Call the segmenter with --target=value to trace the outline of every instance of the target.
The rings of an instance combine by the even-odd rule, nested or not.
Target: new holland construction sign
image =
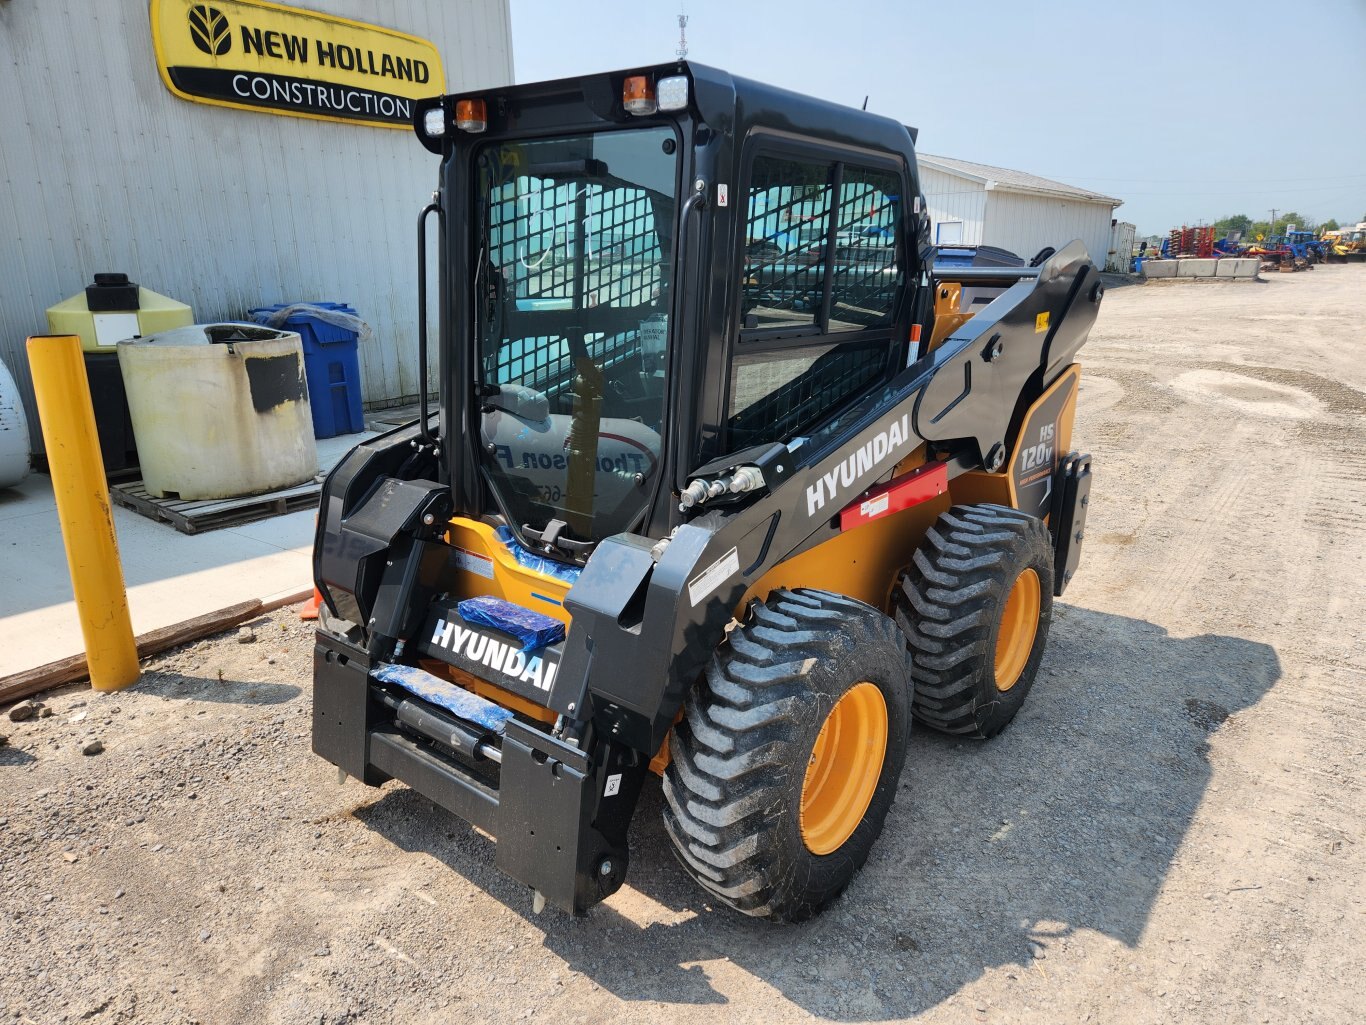
[[[172,93],[191,101],[302,117],[408,128],[412,119],[413,101],[443,93],[446,86],[438,52],[431,42],[381,27],[257,0],[214,0],[210,4],[184,0],[151,0],[150,12],[152,36],[161,78]]]

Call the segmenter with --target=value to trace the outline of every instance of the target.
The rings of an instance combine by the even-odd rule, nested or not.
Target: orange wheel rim
[[[1027,568],[1017,578],[1008,595],[1003,612],[994,655],[994,672],[997,689],[1002,692],[1010,691],[1020,679],[1033,649],[1041,608],[1041,584],[1035,569]]]
[[[838,850],[852,835],[863,819],[877,786],[886,750],[889,731],[886,702],[879,688],[870,682],[861,682],[845,693],[831,710],[815,742],[803,783],[800,811],[800,826],[804,843],[813,854],[824,855]]]

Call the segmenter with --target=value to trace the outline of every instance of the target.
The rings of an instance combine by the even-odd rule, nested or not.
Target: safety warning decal
[[[488,558],[459,547],[453,547],[454,562],[457,568],[490,579],[494,579],[493,561]]]
[[[691,605],[695,607],[707,598],[732,576],[739,572],[738,551],[734,547],[699,575],[689,582],[688,586]]]

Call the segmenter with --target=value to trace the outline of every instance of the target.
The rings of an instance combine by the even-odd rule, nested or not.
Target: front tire
[[[907,638],[913,661],[915,718],[942,732],[985,739],[999,734],[1017,715],[1038,673],[1051,621],[1054,552],[1049,531],[1040,519],[1002,505],[957,506],[937,518],[893,592],[896,620]]]
[[[673,730],[672,759],[664,777],[665,824],[680,862],[699,884],[726,904],[749,915],[787,921],[808,919],[840,895],[866,860],[891,806],[904,762],[909,729],[909,661],[901,633],[888,617],[864,603],[824,591],[780,590],[752,606],[748,622],[734,629],[712,660],[705,678],[686,699],[684,720]]]

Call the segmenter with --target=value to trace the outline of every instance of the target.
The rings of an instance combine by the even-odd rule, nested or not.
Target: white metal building
[[[146,287],[189,303],[198,321],[242,318],[250,307],[297,300],[347,300],[372,327],[375,337],[361,352],[363,398],[374,406],[416,395],[416,216],[437,185],[437,160],[406,130],[207,105],[174,96],[160,78],[147,2],[74,1],[0,3],[0,243],[0,355],[18,380],[38,444],[24,338],[46,331],[45,308],[85,288],[95,272],[120,271]],[[513,81],[509,0],[300,0],[294,6],[366,22],[431,41],[439,54],[446,81],[430,81],[429,94],[503,85]],[[233,57],[245,50],[236,8],[220,2],[233,31]],[[186,8],[174,12],[181,28],[191,8],[187,0],[173,0]]]
[[[1046,247],[1058,249],[1075,239],[1082,239],[1094,263],[1106,266],[1114,210],[1122,200],[1027,173],[945,157],[917,154],[922,188],[938,242],[997,246],[1029,259]]]

